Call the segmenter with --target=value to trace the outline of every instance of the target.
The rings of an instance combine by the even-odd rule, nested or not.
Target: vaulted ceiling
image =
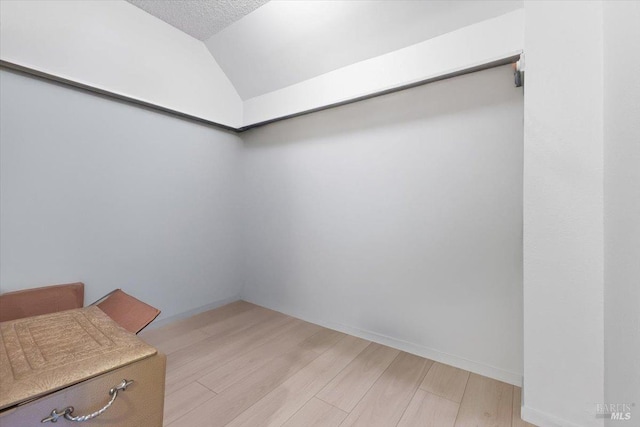
[[[2,65],[114,96],[231,129],[242,129],[424,83],[485,67],[515,62],[524,49],[523,0],[427,1],[380,0],[295,1],[237,0],[156,0],[80,1],[52,0],[0,1],[0,58]]]
[[[368,1],[313,1],[219,0],[126,0],[190,35],[204,42],[243,100],[268,93],[352,64],[412,45],[474,23],[495,17],[522,7],[522,0],[482,1]]]

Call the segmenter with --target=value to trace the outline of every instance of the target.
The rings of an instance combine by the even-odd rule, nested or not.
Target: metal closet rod
[[[220,129],[238,133],[277,122],[365,100],[451,78],[508,64],[515,64],[520,58],[520,54],[511,56],[462,70],[449,73],[361,96],[318,107],[237,128],[215,122],[155,104],[109,91],[20,65],[4,60],[0,60],[0,68],[10,70],[66,86],[78,89],[108,98],[153,110]],[[516,69],[516,86],[518,77],[520,71]]]
[[[146,108],[155,111],[164,113],[224,130],[238,132],[237,128],[232,127],[181,112],[134,98],[112,92],[47,73],[0,59],[0,68],[15,71],[21,74],[28,75],[43,80],[74,88],[111,99]]]

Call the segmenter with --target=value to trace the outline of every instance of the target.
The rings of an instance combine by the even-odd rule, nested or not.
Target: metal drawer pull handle
[[[61,412],[57,412],[57,409],[52,410],[51,414],[47,417],[41,420],[41,423],[45,423],[50,421],[54,423],[61,417],[74,422],[82,422],[90,420],[97,417],[109,409],[116,399],[119,391],[125,391],[129,385],[130,385],[135,381],[123,379],[123,380],[119,385],[114,387],[109,390],[109,395],[112,396],[108,403],[104,407],[97,411],[87,415],[79,416],[72,416],[74,409],[72,406],[67,407]]]

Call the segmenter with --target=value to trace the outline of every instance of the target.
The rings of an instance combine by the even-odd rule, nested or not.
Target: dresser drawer
[[[75,425],[133,427],[162,427],[163,415],[166,355],[158,353],[154,355],[95,377],[13,408],[0,412],[0,427],[32,427],[40,425],[63,426]],[[123,379],[135,381],[126,390],[118,392],[117,397],[111,407],[96,418],[81,423],[69,421],[61,417],[54,423],[40,424],[55,408],[60,414],[67,406],[73,406],[74,410],[72,415],[77,416],[90,414],[102,408],[110,399],[109,390],[121,383]]]

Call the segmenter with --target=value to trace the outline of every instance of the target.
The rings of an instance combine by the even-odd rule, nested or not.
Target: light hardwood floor
[[[227,426],[263,426],[308,427],[312,426],[421,427],[532,427],[520,419],[520,388],[365,340],[334,331],[245,302],[239,301],[160,328],[141,332],[140,337],[167,354],[167,370],[164,425],[174,427]]]

